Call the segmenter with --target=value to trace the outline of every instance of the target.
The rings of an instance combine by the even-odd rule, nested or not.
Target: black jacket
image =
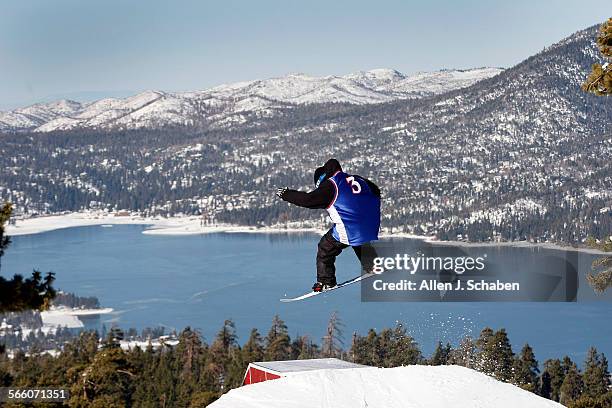
[[[288,190],[282,195],[282,199],[298,206],[313,209],[324,209],[329,207],[334,199],[335,195],[335,187],[332,182],[328,179],[320,184],[318,188],[308,193],[295,190]],[[380,199],[381,196],[379,187],[369,180],[361,177],[368,185],[371,191]]]

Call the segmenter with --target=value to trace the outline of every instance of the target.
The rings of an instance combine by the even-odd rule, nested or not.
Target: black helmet
[[[332,158],[327,161],[322,167],[318,167],[315,171],[314,176],[314,182],[316,189],[320,184],[320,183],[334,175],[338,171],[343,171],[338,160]]]
[[[325,173],[329,175],[329,177],[330,177],[338,171],[342,171],[341,165],[340,165],[339,161],[333,158],[331,159],[330,159],[325,163],[323,167],[325,171]]]

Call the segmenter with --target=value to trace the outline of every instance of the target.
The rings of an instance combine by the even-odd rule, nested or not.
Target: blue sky
[[[340,74],[376,68],[393,68],[405,73],[446,68],[463,68],[483,66],[511,66],[575,31],[605,20],[610,0],[574,1],[513,0],[509,2],[488,0],[370,1],[265,1],[224,1],[36,0],[3,0],[0,6],[0,110],[63,97],[85,100],[105,96],[122,96],[147,89],[178,90],[204,89],[222,83],[284,75],[293,71],[316,75]]]

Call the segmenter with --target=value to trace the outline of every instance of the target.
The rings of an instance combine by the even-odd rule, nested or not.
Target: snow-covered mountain
[[[324,228],[319,214],[280,203],[272,193],[278,185],[310,189],[312,170],[334,156],[350,171],[375,178],[384,190],[382,227],[389,231],[433,235],[442,239],[554,241],[572,243],[582,242],[587,236],[612,236],[612,219],[610,211],[612,168],[612,110],[608,99],[584,93],[579,87],[595,62],[603,63],[594,40],[599,26],[593,26],[576,33],[492,77],[467,87],[424,98],[413,98],[373,104],[293,104],[289,102],[306,98],[309,82],[292,77],[220,87],[204,92],[183,94],[181,99],[153,92],[126,99],[107,99],[90,104],[81,112],[69,103],[58,103],[54,109],[89,118],[74,119],[103,129],[61,134],[4,135],[0,136],[0,200],[11,201],[21,212],[76,211],[91,208],[123,208],[148,214],[204,214],[210,222],[270,226],[298,222],[303,226]],[[411,82],[390,71],[356,74],[372,93],[389,95]],[[101,125],[124,126],[182,123],[189,119],[196,126],[145,131],[116,131]],[[50,119],[51,113],[36,106],[28,108],[30,115],[48,115],[40,126],[41,131],[69,120]],[[286,86],[293,81],[300,82],[304,92],[296,93],[297,86]],[[429,74],[426,82],[436,82],[435,75]]]
[[[508,383],[503,383],[476,371],[458,366],[406,366],[393,368],[368,368],[321,370],[310,372],[245,386],[232,390],[210,405],[213,408],[253,408],[257,407],[276,408],[306,408],[323,407],[346,408],[364,407],[375,408],[434,408],[445,407],[464,408],[485,407],[508,408],[563,408],[560,404],[546,399]]]
[[[283,77],[222,85],[204,91],[180,92],[147,91],[125,99],[109,98],[89,103],[82,103],[66,100],[30,106],[7,112],[0,112],[0,131],[16,131],[31,130],[43,132],[81,128],[108,129],[122,129],[153,128],[167,126],[188,126],[204,121],[210,125],[221,127],[246,121],[243,114],[248,113],[263,117],[273,116],[276,110],[297,105],[334,102],[356,104],[371,104],[403,99],[413,99],[439,94],[469,86],[481,80],[498,74],[503,70],[498,68],[479,68],[467,70],[445,70],[407,76],[397,71],[388,69],[378,69],[341,76],[312,77],[302,74],[291,74]]]

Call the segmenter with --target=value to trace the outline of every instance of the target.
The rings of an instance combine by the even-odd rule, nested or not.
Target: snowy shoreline
[[[121,215],[103,212],[79,212],[59,215],[42,216],[16,220],[16,225],[7,225],[6,234],[10,236],[32,235],[61,229],[88,226],[96,226],[111,227],[115,225],[144,225],[149,227],[143,231],[143,234],[154,235],[196,235],[214,233],[311,233],[320,234],[324,233],[325,229],[302,227],[298,225],[273,227],[255,227],[226,224],[202,225],[199,216],[179,216],[170,218],[154,217],[145,217],[133,214]],[[546,249],[578,251],[591,254],[601,255],[607,253],[591,248],[566,246],[553,243],[534,243],[525,241],[495,242],[441,241],[432,236],[424,236],[404,233],[382,232],[380,238],[404,238],[417,239],[435,245],[449,245],[465,247],[493,247],[502,246],[526,248],[542,248]]]
[[[105,314],[109,314],[113,312],[113,308],[82,309],[62,306],[60,307],[53,307],[49,310],[40,312],[41,318],[43,322],[43,329],[50,329],[54,330],[59,327],[72,328],[83,328],[84,324],[80,318],[94,317]]]
[[[8,333],[20,333],[22,338],[25,339],[32,333],[42,333],[46,335],[55,333],[59,328],[76,329],[81,329],[85,327],[83,319],[94,318],[103,315],[113,313],[114,309],[110,308],[73,308],[65,306],[53,306],[48,310],[34,312],[39,314],[42,322],[42,326],[35,328],[31,328],[25,325],[15,326],[8,324],[5,317],[0,323],[0,332],[5,334]]]
[[[201,218],[194,216],[179,216],[170,218],[156,217],[145,217],[137,215],[116,215],[111,213],[93,212],[80,212],[58,215],[42,216],[23,219],[17,219],[15,225],[7,225],[6,234],[10,236],[32,235],[61,229],[88,226],[94,226],[111,227],[115,225],[143,225],[148,227],[142,234],[155,235],[193,235],[213,233],[319,233],[324,231],[315,228],[293,227],[255,227],[225,224],[201,225]]]

